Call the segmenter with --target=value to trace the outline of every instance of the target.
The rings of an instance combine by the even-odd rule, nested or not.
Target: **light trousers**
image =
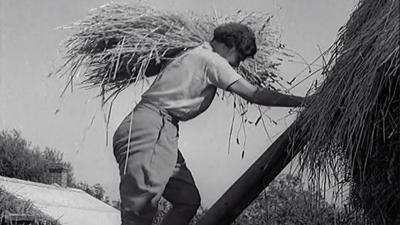
[[[150,225],[157,211],[158,202],[162,196],[172,203],[173,207],[171,211],[166,217],[162,224],[169,225],[186,225],[195,214],[200,204],[200,196],[191,173],[178,149],[178,120],[172,116],[165,110],[146,102],[140,102],[135,108],[122,122],[116,131],[113,138],[113,148],[115,157],[119,165],[120,175],[121,217],[122,225]]]

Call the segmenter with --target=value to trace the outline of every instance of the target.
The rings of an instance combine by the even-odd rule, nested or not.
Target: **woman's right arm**
[[[303,102],[308,100],[306,98],[298,96],[286,95],[270,89],[257,87],[253,85],[247,81],[245,79],[241,78],[229,86],[228,90],[229,90],[237,94],[246,100],[259,105],[269,106],[284,107],[296,107],[301,106]]]

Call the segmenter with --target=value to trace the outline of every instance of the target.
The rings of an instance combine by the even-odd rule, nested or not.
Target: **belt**
[[[138,105],[141,105],[155,112],[159,113],[168,121],[177,126],[179,122],[179,119],[171,114],[168,110],[161,107],[148,100],[144,99],[142,99],[139,103]]]

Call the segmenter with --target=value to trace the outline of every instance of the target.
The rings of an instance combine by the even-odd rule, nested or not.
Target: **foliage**
[[[113,200],[108,204],[110,205],[116,209],[119,210],[121,209],[121,201],[119,200]]]
[[[92,186],[84,182],[79,182],[77,183],[72,185],[72,187],[80,189],[84,191],[94,197],[98,199],[107,203],[109,203],[107,199],[109,198],[106,196],[105,195],[105,190],[100,184],[96,184]]]
[[[153,225],[155,225],[160,224],[163,218],[171,208],[172,206],[168,201],[162,198],[159,203],[159,206],[158,211],[153,221]],[[206,211],[206,209],[202,207],[200,207],[197,212],[197,213],[192,220],[190,224],[191,225],[195,225],[201,216],[203,216]]]
[[[308,190],[305,190],[299,177],[288,175],[277,180],[272,182],[269,186],[240,216],[235,222],[236,225],[243,224],[278,225],[295,225],[302,224],[306,225],[329,224],[334,224],[334,211],[333,207],[323,200],[322,196],[318,193],[314,193]]]
[[[236,219],[233,225],[365,225],[367,224],[361,213],[346,205],[338,207],[325,201],[320,192],[310,191],[305,188],[299,177],[291,175],[285,175],[273,181],[263,193]],[[159,204],[159,210],[153,224],[159,224],[164,216],[172,206],[166,200],[162,199]],[[205,214],[208,209],[200,208],[197,214],[192,221],[191,225],[195,225],[199,218]]]
[[[31,202],[24,200],[18,198],[8,193],[0,188],[0,220],[1,224],[8,224],[9,222],[5,217],[9,214],[21,214],[31,216],[35,219],[35,223],[31,225],[61,225],[57,221],[47,216],[33,206]]]
[[[49,184],[51,182],[49,174],[49,168],[55,164],[63,164],[68,170],[69,181],[72,182],[73,179],[72,168],[71,164],[62,160],[62,155],[54,149],[47,147],[42,151],[36,146],[34,146],[29,142],[22,138],[21,133],[16,130],[9,131],[0,131],[0,175],[10,177],[37,182]]]
[[[46,147],[43,151],[38,147],[33,145],[22,137],[20,132],[16,130],[7,131],[7,130],[0,131],[0,175],[2,176],[11,177],[19,179],[48,184],[51,184],[49,169],[54,165],[62,165],[67,171],[67,186],[70,187],[81,189],[91,195],[100,200],[107,202],[108,197],[105,194],[105,190],[100,184],[90,185],[84,182],[77,182],[74,177],[72,164],[63,160],[63,155],[54,148]]]

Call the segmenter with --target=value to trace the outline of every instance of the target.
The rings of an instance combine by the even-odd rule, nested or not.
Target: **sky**
[[[89,10],[109,2],[104,0],[0,0],[0,129],[18,129],[24,138],[41,147],[47,146],[52,147],[63,153],[64,160],[71,162],[77,180],[93,184],[100,183],[112,199],[118,199],[119,178],[117,165],[113,156],[111,146],[106,140],[111,140],[114,131],[127,113],[131,110],[140,95],[136,89],[127,89],[118,99],[114,105],[110,122],[107,127],[105,120],[105,111],[101,109],[99,99],[93,98],[97,92],[77,89],[61,98],[60,94],[65,85],[65,79],[56,76],[48,77],[61,61],[60,43],[70,35],[69,31],[57,29],[83,18]],[[202,196],[203,205],[208,207],[263,153],[275,138],[288,127],[295,117],[286,117],[290,109],[284,108],[269,109],[266,119],[268,136],[262,126],[246,126],[246,146],[241,132],[240,146],[234,141],[238,128],[236,122],[230,150],[228,151],[229,132],[233,116],[232,101],[216,98],[208,110],[193,120],[180,124],[180,136],[179,145],[193,174]],[[348,19],[356,3],[351,0],[203,0],[151,0],[147,3],[164,10],[187,11],[210,14],[216,11],[221,14],[229,14],[239,9],[254,10],[272,13],[280,30],[282,40],[287,47],[297,52],[309,63],[320,54],[320,49],[327,49],[335,40],[339,29]],[[305,65],[301,63],[287,62],[279,68],[288,80],[303,71]],[[293,94],[304,95],[312,82],[322,78],[317,74],[292,90]],[[258,117],[255,113],[249,113],[250,120]],[[306,77],[308,72],[300,73],[299,79]],[[277,125],[269,121],[268,117],[278,121]],[[114,2],[133,3],[128,0]],[[242,150],[246,153],[242,159]]]

